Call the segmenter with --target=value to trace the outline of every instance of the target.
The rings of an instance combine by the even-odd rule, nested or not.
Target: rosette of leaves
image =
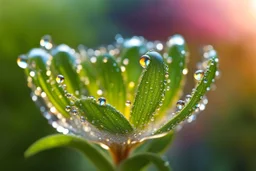
[[[181,127],[184,123],[194,121],[199,111],[204,109],[208,101],[205,96],[206,92],[210,90],[218,71],[218,59],[216,51],[210,45],[203,48],[203,60],[198,65],[198,69],[194,75],[196,82],[195,88],[181,100],[185,74],[189,73],[186,65],[188,56],[188,52],[185,40],[181,35],[175,35],[169,38],[166,43],[158,41],[150,42],[141,37],[133,37],[129,39],[123,39],[120,35],[116,36],[116,43],[106,46],[102,46],[97,49],[93,49],[82,46],[75,50],[64,44],[54,45],[50,36],[46,35],[40,41],[41,47],[33,49],[26,54],[20,55],[17,61],[18,65],[25,70],[28,86],[31,90],[31,98],[38,106],[43,115],[56,130],[62,134],[53,135],[39,140],[32,145],[25,153],[26,158],[43,150],[65,146],[76,148],[86,155],[100,171],[125,170],[139,170],[152,163],[160,170],[171,170],[168,162],[162,159],[159,153],[165,150],[172,140],[173,132]]]

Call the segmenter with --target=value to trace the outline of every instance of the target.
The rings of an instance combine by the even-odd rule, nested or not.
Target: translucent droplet
[[[90,59],[91,63],[96,63],[97,62],[97,58],[95,57],[91,57]]]
[[[131,81],[130,83],[129,81],[129,87],[132,88],[135,86],[135,83]]]
[[[166,61],[167,61],[168,64],[172,63],[172,57],[167,57]]]
[[[99,99],[98,97],[98,104],[102,106],[105,106],[106,104],[106,99],[104,97],[100,97]]]
[[[197,70],[194,74],[194,78],[198,81],[199,81],[203,78],[204,74],[203,70]]]
[[[144,55],[140,58],[140,62],[139,60],[141,66],[144,68],[146,68],[150,63],[150,57],[148,55]]]
[[[182,71],[183,75],[187,75],[188,73],[188,69],[186,68],[185,67]]]
[[[24,69],[27,68],[28,64],[27,63],[27,59],[28,59],[26,55],[20,55],[17,59],[17,63],[19,67]]]
[[[185,102],[183,100],[179,100],[176,104],[177,109],[180,110],[185,106]]]
[[[183,37],[180,35],[175,35],[171,37],[170,37],[168,41],[167,42],[167,46],[171,47],[175,45],[180,45],[180,46],[184,45],[185,41]]]
[[[63,75],[59,75],[56,77],[56,81],[59,85],[60,84],[64,82],[64,76]]]
[[[100,95],[104,94],[103,93],[103,92],[100,88],[98,91],[97,89],[97,94]]]
[[[30,71],[30,73],[29,73],[31,77],[34,77],[35,76],[35,72],[34,71]]]
[[[70,106],[66,106],[65,110],[68,112],[70,112],[71,108]]]
[[[108,58],[106,57],[103,58],[103,63],[107,63],[108,62]]]
[[[189,102],[192,97],[191,95],[186,95],[185,100],[187,102]]]
[[[71,98],[73,96],[69,93],[67,93],[66,96],[67,98]]]
[[[160,51],[163,50],[163,44],[161,43],[157,43],[156,45],[156,49]]]
[[[128,108],[131,104],[131,101],[127,100],[125,104]]]
[[[42,37],[40,41],[40,46],[45,49],[48,50],[49,50],[53,47],[52,40],[52,39],[50,35],[46,35]]]
[[[127,58],[126,57],[123,61],[124,66],[125,65],[128,65],[129,63],[129,59]]]
[[[79,112],[75,109],[74,109],[71,111],[73,115],[77,115],[78,113]]]

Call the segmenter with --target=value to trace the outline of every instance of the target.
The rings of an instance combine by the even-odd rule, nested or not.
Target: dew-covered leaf
[[[28,57],[28,62],[29,66],[31,66],[26,69],[27,76],[32,79],[32,84],[34,85],[31,85],[32,90],[35,89],[35,94],[36,94],[41,97],[44,92],[46,97],[42,97],[48,99],[50,103],[52,103],[57,110],[58,111],[64,116],[67,117],[69,116],[67,112],[65,110],[65,106],[70,103],[69,102],[64,96],[64,92],[62,88],[60,88],[58,84],[56,84],[55,78],[53,78],[46,72],[49,72],[47,62],[49,61],[50,57],[50,56],[45,50],[41,49],[34,49],[29,52]],[[38,91],[40,88],[40,92]],[[62,97],[64,98],[60,98],[60,96]]]
[[[133,154],[135,155],[141,153],[147,152],[156,153],[161,153],[165,151],[168,148],[172,141],[174,136],[174,132],[172,131],[166,135],[162,137],[153,139],[147,140],[144,142],[139,146],[135,149],[134,148]]]
[[[166,67],[163,60],[162,56],[159,53],[155,52],[149,52],[145,54],[147,55],[143,55],[140,60],[140,63],[145,69],[142,74],[140,82],[136,93],[135,100],[132,107],[130,117],[130,119],[134,127],[142,129],[154,116],[155,113],[158,107],[160,107],[165,91],[165,81]]]
[[[214,79],[215,79],[215,75],[217,70],[218,64],[218,59],[217,54],[215,54],[209,59],[207,68],[205,72],[203,74],[202,78],[198,79],[198,83],[197,83],[196,87],[192,93],[192,95],[190,99],[181,110],[177,112],[173,118],[165,124],[158,130],[154,133],[157,134],[165,132],[166,132],[172,129],[178,124],[187,118],[191,115],[192,115],[200,101],[207,91],[210,90],[211,85]]]
[[[28,148],[25,153],[25,157],[30,157],[42,151],[54,148],[61,147],[70,147],[78,150],[84,154],[89,160],[91,160],[98,169],[104,171],[114,171],[114,167],[109,159],[105,157],[104,153],[103,153],[97,148],[93,145],[85,140],[74,136],[68,135],[64,135],[56,134],[58,135],[53,135],[45,137],[37,141]]]
[[[105,103],[107,102],[102,99],[101,97],[98,101],[98,102],[93,98],[84,98],[86,99],[76,100],[75,105],[78,109],[81,115],[85,117],[86,120],[99,129],[107,131],[111,133],[117,133],[124,134],[132,132],[133,130],[132,126],[130,124],[123,115],[110,105]]]
[[[168,161],[163,160],[161,157],[153,153],[142,153],[133,156],[123,161],[119,166],[118,170],[121,171],[137,171],[141,170],[146,166],[151,163],[154,164],[159,171],[170,171],[171,169],[169,165]]]
[[[184,80],[184,78],[187,72],[186,64],[187,50],[186,44],[184,38],[180,35],[175,35],[171,37],[170,37],[166,44],[167,44],[167,47],[166,52],[167,56],[165,56],[165,61],[168,66],[168,73],[169,77],[167,80],[167,90],[165,95],[165,99],[161,108],[161,114],[165,114],[167,109],[173,106],[180,96],[181,92],[183,88]]]

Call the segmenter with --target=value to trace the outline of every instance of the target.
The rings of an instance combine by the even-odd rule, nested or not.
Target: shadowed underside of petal
[[[197,105],[205,94],[210,88],[212,83],[214,80],[218,65],[218,58],[216,54],[209,59],[207,68],[202,79],[198,82],[196,87],[192,93],[192,96],[185,106],[184,106],[182,110],[178,111],[174,117],[160,128],[160,129],[155,132],[154,134],[158,134],[169,131],[175,127],[178,124],[187,118],[191,115],[192,115],[195,110]]]
[[[150,62],[144,71],[141,77],[141,79],[138,87],[137,90],[134,103],[131,110],[130,120],[134,126],[135,127],[141,129],[146,126],[153,117],[157,109],[161,105],[163,97],[164,97],[165,89],[165,81],[166,65],[165,65],[162,57],[159,53],[155,52],[149,52],[145,55],[149,57],[150,58],[145,60],[151,60],[149,61],[143,61],[147,63]]]

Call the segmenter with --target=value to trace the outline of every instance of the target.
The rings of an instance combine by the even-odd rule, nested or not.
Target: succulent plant
[[[27,77],[28,87],[32,90],[31,95],[32,99],[38,106],[43,115],[56,130],[64,135],[58,134],[41,139],[34,144],[26,151],[25,155],[30,156],[43,150],[61,146],[70,146],[81,150],[95,165],[100,170],[133,170],[139,170],[151,162],[155,164],[160,170],[169,170],[168,162],[164,161],[156,154],[164,150],[172,140],[173,132],[179,129],[185,122],[192,122],[208,102],[205,93],[210,90],[212,85],[215,81],[215,76],[219,76],[217,52],[210,45],[203,47],[203,60],[198,65],[198,69],[194,75],[197,84],[190,94],[184,96],[184,100],[180,100],[184,84],[185,76],[188,72],[187,63],[189,53],[184,38],[180,35],[175,35],[169,38],[165,44],[159,41],[150,42],[141,37],[133,37],[125,40],[121,35],[116,35],[116,43],[106,46],[102,46],[97,49],[93,49],[80,45],[76,51],[65,44],[54,45],[50,36],[46,35],[40,41],[41,47],[32,49],[28,54],[19,56],[17,62],[20,67],[25,69]],[[112,156],[111,161],[109,155],[105,150],[109,151]]]

